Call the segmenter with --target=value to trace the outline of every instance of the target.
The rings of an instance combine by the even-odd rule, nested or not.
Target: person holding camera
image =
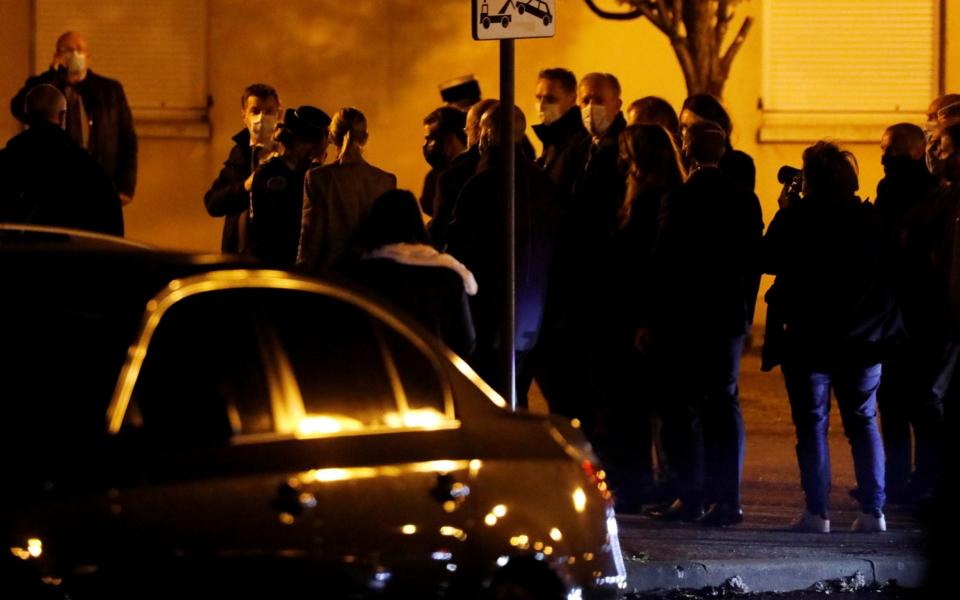
[[[138,142],[133,126],[131,111],[122,86],[118,81],[101,76],[89,69],[89,52],[86,39],[80,33],[69,31],[58,37],[55,53],[48,70],[36,76],[28,78],[25,84],[11,101],[11,112],[19,121],[27,123],[25,99],[29,91],[40,84],[50,84],[60,90],[67,99],[66,131],[75,142],[89,152],[103,167],[113,182],[124,206],[132,201],[136,187]]]
[[[861,513],[853,523],[853,531],[874,532],[886,530],[884,456],[877,420],[876,394],[881,380],[881,363],[902,336],[902,324],[890,284],[886,279],[888,247],[880,215],[873,205],[855,196],[859,186],[857,168],[853,155],[830,142],[820,142],[804,150],[802,177],[783,178],[792,189],[781,195],[780,206],[763,239],[764,271],[777,277],[767,296],[769,322],[774,314],[777,332],[775,353],[765,347],[765,366],[781,365],[797,435],[797,454],[806,509],[791,527],[795,531],[829,533],[830,464],[828,438],[831,388],[836,397],[845,431],[851,445]]]

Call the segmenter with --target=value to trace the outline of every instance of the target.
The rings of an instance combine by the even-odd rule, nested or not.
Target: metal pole
[[[506,214],[504,238],[506,246],[504,271],[506,280],[504,288],[503,306],[506,313],[501,333],[503,357],[502,356],[503,373],[501,393],[509,402],[512,411],[517,411],[515,359],[515,283],[516,279],[515,266],[515,164],[514,121],[513,115],[515,100],[515,43],[513,39],[500,40],[500,73],[501,133],[500,145],[502,160],[502,194]]]

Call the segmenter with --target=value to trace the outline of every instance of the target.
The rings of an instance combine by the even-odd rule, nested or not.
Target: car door
[[[343,566],[375,588],[405,576],[444,578],[454,572],[474,512],[469,499],[471,458],[464,448],[450,387],[439,366],[439,358],[392,316],[354,296],[319,293],[315,285],[269,275],[238,280],[222,274],[188,282],[155,303],[143,338],[124,374],[129,397],[111,409],[121,440],[128,439],[127,450],[114,457],[114,484],[109,493],[113,523],[109,528],[121,547],[176,557],[272,556],[315,560]]]

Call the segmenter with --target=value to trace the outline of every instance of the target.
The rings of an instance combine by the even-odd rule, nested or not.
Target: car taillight
[[[590,460],[584,459],[581,464],[583,471],[592,484],[597,488],[604,500],[612,501],[612,495],[606,480],[606,473],[601,469],[597,469]]]

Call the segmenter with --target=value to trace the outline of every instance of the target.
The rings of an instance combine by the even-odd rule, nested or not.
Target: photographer
[[[776,348],[765,348],[766,367],[781,363],[797,435],[797,453],[807,508],[793,526],[796,531],[829,532],[828,502],[830,471],[827,435],[831,387],[836,397],[852,450],[862,512],[853,525],[855,531],[885,531],[886,525],[883,510],[885,501],[883,452],[876,416],[876,392],[881,380],[881,362],[903,330],[890,288],[884,278],[886,245],[881,221],[875,207],[854,195],[859,186],[854,156],[829,142],[820,142],[804,150],[801,195],[789,190],[781,195],[780,209],[770,224],[763,241],[764,271],[777,277],[766,298],[769,308],[768,320],[777,323],[778,339],[768,339],[764,345],[779,342]],[[797,178],[783,178],[795,187]]]

